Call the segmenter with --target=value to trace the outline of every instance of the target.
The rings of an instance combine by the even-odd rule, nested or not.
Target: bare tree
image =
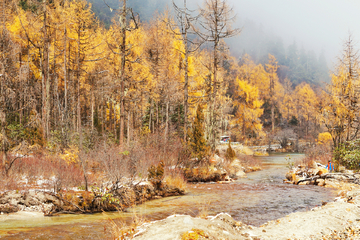
[[[173,33],[176,34],[181,35],[183,41],[185,45],[184,54],[184,110],[184,141],[187,141],[187,133],[188,125],[187,127],[188,120],[189,98],[189,93],[188,95],[189,87],[189,74],[188,76],[189,68],[189,56],[194,52],[198,50],[200,46],[204,43],[204,41],[200,42],[196,42],[189,37],[192,34],[196,32],[191,30],[195,28],[194,27],[193,23],[198,20],[201,15],[193,16],[194,11],[187,9],[187,0],[184,0],[183,6],[182,8],[176,5],[173,0],[173,6],[175,10],[176,16],[180,30],[180,33],[174,31],[171,25],[169,20],[169,25]]]
[[[221,40],[223,39],[232,37],[240,33],[241,30],[237,28],[233,28],[231,24],[235,21],[235,17],[233,14],[233,9],[228,5],[226,0],[205,0],[203,9],[201,9],[202,20],[200,23],[205,32],[196,31],[201,38],[211,43],[213,51],[211,73],[209,85],[210,89],[209,98],[210,102],[209,123],[209,131],[208,138],[212,149],[215,149],[217,129],[218,122],[215,116],[216,104],[217,98],[216,98],[219,85],[217,73],[220,66],[220,59],[219,55],[221,50]]]
[[[282,148],[286,148],[288,144],[291,139],[297,139],[297,136],[293,129],[287,128],[289,129],[284,129],[278,132],[274,135],[274,140],[278,142],[281,146]]]
[[[138,28],[138,20],[131,8],[127,8],[127,0],[120,0],[121,9],[119,9],[119,19],[118,23],[120,27],[120,41],[118,47],[111,46],[109,43],[108,45],[113,54],[119,55],[121,56],[121,60],[119,72],[120,88],[120,130],[119,143],[121,148],[123,147],[124,139],[124,130],[125,106],[124,102],[125,96],[125,88],[126,74],[125,70],[126,64],[129,61],[127,57],[131,51],[131,46],[126,46],[127,32],[132,31]],[[111,11],[113,10],[110,6],[104,3],[109,7]]]

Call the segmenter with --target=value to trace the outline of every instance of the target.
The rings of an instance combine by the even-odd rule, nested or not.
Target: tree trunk
[[[76,63],[77,65],[76,73],[77,87],[77,129],[80,134],[81,134],[81,114],[80,89],[80,73],[81,69],[80,64],[80,50],[81,52],[80,43],[80,32],[78,32],[77,45]]]
[[[92,83],[91,92],[91,131],[94,131],[94,103],[95,105],[94,101],[95,103],[94,94],[94,87]]]
[[[275,104],[271,103],[271,114],[272,128],[272,132],[274,132],[275,128],[275,118],[274,109],[274,105]]]
[[[184,93],[184,141],[187,142],[187,131],[188,113],[188,70],[189,66],[188,60],[189,54],[188,41],[187,28],[189,23],[187,22],[187,18],[185,18],[186,23],[185,24],[185,33],[184,37],[185,51],[185,74]],[[186,12],[186,1],[184,1],[185,9]]]
[[[127,145],[131,144],[130,143],[130,135],[131,137],[130,130],[131,115],[130,111],[128,111],[128,112],[127,127]]]
[[[150,105],[149,118],[149,129],[151,133],[152,116],[152,107],[153,103],[151,99],[150,101]]]
[[[68,98],[67,93],[68,95],[67,86],[67,80],[68,82],[67,75],[67,57],[66,53],[67,41],[67,33],[66,24],[64,27],[64,40],[63,55],[64,61],[63,66],[64,70],[64,108],[63,115],[65,115],[64,119],[67,121],[68,113]],[[65,0],[64,1],[64,8],[65,6]]]
[[[124,86],[125,76],[125,71],[126,51],[126,0],[123,0],[122,12],[119,19],[121,27],[121,37],[122,35],[120,51],[121,49],[121,55],[120,82],[120,133],[119,140],[120,148],[122,148],[124,139],[124,98],[125,90]]]
[[[113,103],[114,117],[114,136],[116,141],[117,139],[117,126],[116,121],[117,123],[116,107],[116,103]]]
[[[46,0],[43,0],[43,18],[44,16],[43,25],[43,47],[42,58],[43,60],[41,66],[42,64],[42,120],[43,136],[45,140],[47,139],[48,127],[48,118],[47,120],[49,108],[48,103],[49,98],[48,95],[49,88],[48,69],[48,46],[47,25],[47,17],[46,4]]]
[[[166,118],[165,131],[164,138],[165,142],[167,141],[169,128],[169,101],[167,101],[166,106]]]

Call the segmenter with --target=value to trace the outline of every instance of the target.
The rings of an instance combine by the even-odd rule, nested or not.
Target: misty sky
[[[285,43],[290,44],[296,39],[299,46],[303,45],[307,49],[312,49],[319,53],[323,47],[327,57],[331,58],[328,65],[340,53],[344,39],[348,36],[350,30],[358,43],[360,39],[360,0],[228,0],[234,5],[234,9],[237,14],[238,18],[248,18],[263,25],[265,29],[267,29],[282,37]]]
[[[237,15],[238,22],[242,22],[248,19],[258,24],[263,26],[265,31],[270,32],[282,38],[285,45],[291,44],[296,40],[298,46],[310,50],[314,50],[318,55],[323,48],[330,68],[340,53],[344,39],[348,36],[349,31],[351,31],[356,42],[360,43],[360,0],[228,0],[229,4],[234,6],[234,11]],[[189,4],[195,2],[188,0]],[[360,47],[359,43],[356,47]],[[181,0],[176,1],[181,3]],[[203,2],[199,0],[196,2]]]

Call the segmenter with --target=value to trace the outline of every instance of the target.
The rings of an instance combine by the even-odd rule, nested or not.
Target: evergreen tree
[[[191,135],[190,144],[192,152],[192,155],[197,158],[199,162],[203,162],[206,157],[207,156],[209,151],[209,147],[207,146],[206,145],[206,141],[204,135],[204,120],[203,107],[199,104],[197,108],[196,115],[193,125],[193,127]]]
[[[231,145],[231,141],[228,142],[228,147],[225,154],[225,158],[230,161],[233,161],[235,159],[236,155],[235,151],[232,149]]]

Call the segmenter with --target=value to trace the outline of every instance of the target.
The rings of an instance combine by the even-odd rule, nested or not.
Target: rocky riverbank
[[[322,206],[314,208],[306,212],[296,212],[282,218],[268,222],[258,227],[250,226],[234,220],[227,214],[220,214],[214,217],[200,218],[196,218],[184,215],[171,216],[163,220],[144,224],[137,229],[134,239],[178,239],[180,240],[189,239],[277,239],[275,240],[289,239],[360,239],[360,188],[359,184],[360,174],[349,171],[345,171],[338,173],[328,173],[325,167],[317,164],[311,167],[298,166],[292,169],[286,176],[285,182],[301,185],[316,185],[329,187],[333,187],[339,189],[338,197],[334,201],[328,203],[324,202]],[[167,231],[167,229],[172,229],[172,231]]]
[[[330,172],[322,165],[314,162],[314,165],[310,167],[301,165],[292,168],[286,175],[286,179],[284,179],[284,182],[287,183],[301,185],[314,185],[323,186],[327,187],[340,188],[343,183],[349,183],[360,184],[360,173],[355,173],[350,170],[345,170],[345,169],[340,172]]]
[[[276,220],[271,221],[259,227],[250,226],[234,220],[227,214],[220,214],[214,217],[200,218],[195,218],[185,215],[174,215],[162,220],[144,224],[137,228],[134,239],[142,240],[161,239],[165,240],[184,239],[253,239],[272,239],[276,240],[287,239],[359,239],[360,219],[360,189],[356,186],[352,186],[350,191],[343,191],[340,195],[334,202],[326,203],[323,206],[314,208],[307,212],[297,212]]]
[[[149,200],[170,196],[184,195],[185,190],[180,188],[168,185],[165,183],[157,184],[153,184],[149,182],[139,182],[139,183],[126,186],[126,185],[117,184],[105,189],[96,188],[92,188],[92,191],[80,191],[76,190],[60,191],[56,193],[49,191],[30,190],[24,191],[9,191],[0,195],[0,211],[2,214],[7,213],[11,213],[19,211],[31,211],[42,212],[46,215],[51,215],[65,213],[93,213],[105,211],[111,211],[122,210],[133,205],[139,204]]]

